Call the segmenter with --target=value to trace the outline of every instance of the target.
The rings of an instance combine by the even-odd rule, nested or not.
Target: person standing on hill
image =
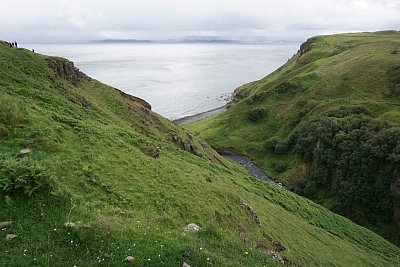
[[[13,46],[13,44],[11,43],[9,43],[10,48],[14,47]]]
[[[14,44],[17,49],[18,47],[18,45],[16,41],[15,40]]]

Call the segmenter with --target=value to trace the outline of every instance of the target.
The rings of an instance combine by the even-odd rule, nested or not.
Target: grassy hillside
[[[273,259],[282,257],[287,264],[311,266],[395,266],[399,264],[400,249],[374,233],[306,199],[254,179],[240,167],[219,157],[206,143],[151,111],[147,103],[93,80],[76,70],[70,62],[60,58],[50,58],[22,49],[13,49],[0,44],[0,266],[92,266],[125,265],[142,266],[182,266],[184,261],[193,266],[275,266],[281,264]],[[196,223],[203,229],[192,234],[182,229],[189,223]],[[133,257],[129,263],[124,260],[127,256]]]
[[[224,113],[189,126],[189,128],[215,147],[232,148],[251,157],[271,176],[289,185],[298,193],[302,194],[347,217],[376,231],[394,242],[400,243],[400,159],[400,33],[396,31],[385,32],[346,34],[313,37],[303,44],[298,52],[284,65],[268,76],[258,81],[246,84],[236,90],[236,101],[232,107]]]

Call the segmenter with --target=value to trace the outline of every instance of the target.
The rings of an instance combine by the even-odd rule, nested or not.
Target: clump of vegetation
[[[318,106],[318,102],[314,100],[310,100],[306,103],[302,102],[300,104],[301,109],[299,113],[292,119],[291,124],[293,126],[294,126],[301,122],[302,118],[308,114],[311,111]]]
[[[267,93],[265,92],[262,92],[252,95],[250,99],[250,103],[254,103],[261,102],[266,99],[267,95]]]
[[[264,119],[267,113],[267,110],[264,108],[256,108],[252,110],[251,110],[248,116],[249,120],[255,122],[262,121],[260,120]]]
[[[278,172],[282,172],[286,171],[289,165],[286,161],[280,160],[281,161],[277,161],[272,164],[272,166],[274,170],[274,171]]]
[[[52,179],[52,175],[45,167],[30,159],[26,158],[17,159],[9,158],[0,160],[0,192],[7,194],[21,194],[30,196],[42,193],[46,194],[51,192],[53,187],[51,183]]]
[[[288,140],[281,140],[277,137],[275,136],[266,140],[264,146],[267,151],[274,154],[281,154],[287,151],[290,144],[289,144]]]
[[[308,197],[315,197],[316,190],[322,190],[327,195],[336,195],[333,209],[343,215],[354,216],[358,211],[354,207],[363,207],[364,215],[371,223],[382,222],[390,222],[393,218],[392,201],[390,191],[390,185],[395,168],[400,161],[400,127],[392,127],[387,124],[374,121],[370,116],[363,114],[361,109],[339,109],[321,117],[312,119],[302,124],[295,134],[294,152],[307,162],[311,163],[312,169],[306,181],[299,183],[296,191]]]
[[[271,91],[272,94],[279,97],[281,96],[290,95],[296,93],[298,93],[304,91],[304,88],[293,82],[284,81],[273,88]]]
[[[278,137],[274,136],[270,138],[265,141],[265,145],[264,145],[267,151],[275,153],[275,150],[276,146],[280,141],[280,139]]]

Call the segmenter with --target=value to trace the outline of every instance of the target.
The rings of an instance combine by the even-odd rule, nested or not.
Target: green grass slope
[[[258,81],[246,84],[236,89],[236,101],[228,111],[187,127],[216,148],[232,148],[251,157],[271,176],[291,186],[292,189],[345,216],[376,231],[396,243],[400,243],[400,178],[399,173],[400,137],[400,33],[396,31],[346,34],[313,37],[303,44],[298,52],[284,65],[266,77]]]
[[[147,104],[141,100],[123,94],[80,73],[67,60],[39,55],[23,49],[13,49],[0,44],[0,266],[182,266],[184,261],[193,266],[276,266],[281,264],[271,258],[283,257],[288,264],[310,266],[398,266],[400,249],[374,233],[304,198],[252,178],[240,167],[219,157],[206,143],[149,110]],[[195,223],[203,227],[198,233],[187,233],[182,229],[189,223]],[[132,262],[125,262],[126,256],[133,256]]]

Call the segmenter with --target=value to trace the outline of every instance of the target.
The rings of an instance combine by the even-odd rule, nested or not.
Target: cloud
[[[111,38],[164,39],[183,38],[189,36],[213,36],[217,38],[223,38],[245,40],[305,39],[311,35],[327,33],[353,31],[371,31],[389,29],[399,29],[400,3],[395,0],[304,0],[300,1],[290,0],[273,1],[263,0],[195,0],[148,0],[144,1],[130,0],[115,0],[111,1],[99,0],[49,0],[21,1],[16,0],[3,3],[0,12],[0,39],[31,41],[76,41]]]

